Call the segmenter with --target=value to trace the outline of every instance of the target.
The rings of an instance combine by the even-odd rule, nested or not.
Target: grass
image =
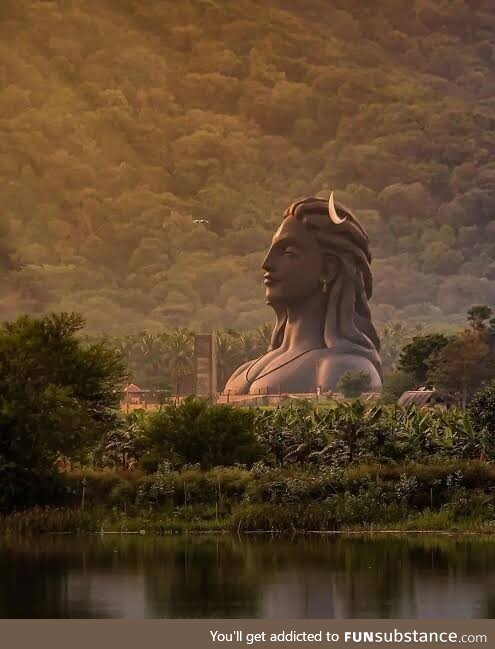
[[[489,534],[495,533],[495,522],[478,517],[457,517],[446,508],[436,511],[427,509],[420,512],[412,512],[402,518],[393,518],[393,512],[382,511],[378,517],[369,516],[367,521],[357,521],[351,517],[336,519],[335,512],[321,505],[291,507],[265,504],[237,507],[231,515],[216,517],[214,511],[199,511],[194,507],[168,512],[125,512],[102,508],[84,511],[67,508],[36,508],[0,517],[0,528],[4,534],[75,534],[132,533],[159,534],[217,532],[246,533],[257,531],[276,533],[333,532],[368,532],[389,531],[406,532],[429,531],[465,532]]]
[[[490,533],[495,532],[495,498],[491,489],[495,479],[495,466],[477,461],[447,461],[429,464],[410,463],[401,465],[364,464],[337,471],[312,470],[290,467],[256,472],[237,467],[224,467],[203,471],[196,467],[150,475],[137,472],[81,471],[61,475],[63,488],[56,503],[50,507],[35,507],[0,516],[0,532],[20,534],[62,533],[83,534],[107,532],[116,533],[168,533],[229,531],[233,532],[276,531],[287,533],[314,531],[324,532],[393,530],[402,531],[464,531]],[[85,508],[81,509],[83,479],[85,483]]]
[[[6,515],[0,518],[0,529],[7,534],[90,534],[113,533],[182,533],[190,531],[203,532],[225,531],[229,526],[224,518],[216,518],[214,512],[198,512],[193,508],[165,513],[155,512],[135,512],[131,513],[105,508],[98,508],[85,510],[69,508],[44,508],[36,507],[31,509]]]

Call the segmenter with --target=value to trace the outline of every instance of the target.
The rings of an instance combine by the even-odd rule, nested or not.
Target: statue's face
[[[273,237],[271,246],[263,263],[265,291],[267,303],[274,303],[280,302],[288,304],[292,302],[298,302],[321,290],[321,283],[324,272],[324,265],[323,256],[316,239],[306,227],[294,217],[291,216],[285,219]]]

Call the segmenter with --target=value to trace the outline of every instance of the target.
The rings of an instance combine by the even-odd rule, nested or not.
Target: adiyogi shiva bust
[[[371,378],[370,391],[381,391],[382,376],[378,337],[372,322],[368,301],[372,293],[371,259],[368,236],[352,212],[334,199],[332,194],[329,200],[311,197],[291,204],[285,212],[282,223],[275,234],[263,264],[266,301],[275,311],[276,321],[269,349],[266,354],[243,365],[235,371],[227,383],[224,391],[233,394],[276,394],[281,392],[304,393],[335,391],[342,375],[349,370],[366,372]]]

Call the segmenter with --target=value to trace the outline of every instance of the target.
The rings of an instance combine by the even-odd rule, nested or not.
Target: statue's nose
[[[262,264],[262,269],[268,272],[272,270],[273,270],[273,256],[271,253],[271,249],[270,249],[267,254]]]

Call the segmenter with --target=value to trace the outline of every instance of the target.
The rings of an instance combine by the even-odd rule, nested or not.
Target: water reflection
[[[421,536],[392,536],[308,537],[292,539],[276,537],[194,536],[154,538],[106,536],[84,538],[56,537],[0,539],[0,617],[67,618],[220,617],[295,618],[372,617],[376,618],[453,617],[495,617],[495,541],[490,538]]]

